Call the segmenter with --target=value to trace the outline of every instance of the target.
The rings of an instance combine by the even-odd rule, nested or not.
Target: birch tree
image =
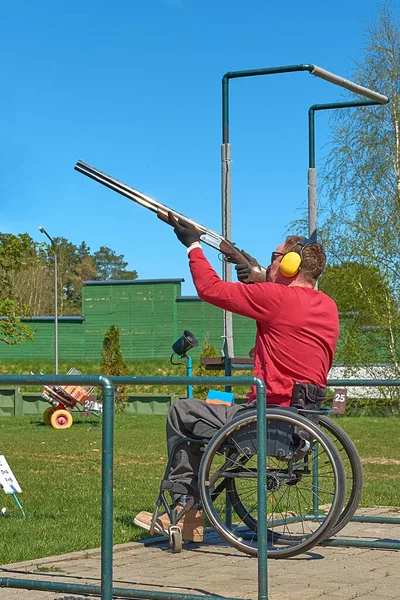
[[[360,309],[368,312],[370,325],[380,330],[375,342],[383,345],[386,359],[393,369],[393,376],[400,377],[400,320],[399,316],[400,276],[400,99],[399,92],[400,70],[400,31],[398,15],[388,2],[381,7],[377,20],[365,26],[365,43],[361,59],[357,63],[351,79],[369,88],[374,89],[388,96],[390,100],[388,105],[349,109],[334,111],[331,121],[332,129],[331,149],[323,171],[321,192],[326,201],[322,215],[325,219],[320,230],[321,237],[333,265],[358,264],[369,268],[353,269],[354,285],[354,294],[359,295]],[[368,284],[372,272],[381,282],[381,286]],[[338,280],[337,294],[346,292]],[[323,278],[319,289],[324,289]]]

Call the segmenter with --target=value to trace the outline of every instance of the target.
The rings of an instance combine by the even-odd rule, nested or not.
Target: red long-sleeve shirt
[[[321,387],[326,387],[328,372],[332,364],[339,332],[339,323],[337,307],[334,301],[321,291],[301,286],[287,286],[269,282],[246,285],[239,283],[224,282],[213,269],[200,248],[194,248],[189,252],[191,274],[198,294],[201,299],[222,309],[256,320],[257,330],[255,343],[254,366],[253,374],[265,382],[267,390],[267,401],[272,404],[289,405],[294,382],[311,383]],[[250,400],[255,399],[255,389],[248,395]]]

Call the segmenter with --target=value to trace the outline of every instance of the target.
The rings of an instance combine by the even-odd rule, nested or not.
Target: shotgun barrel
[[[207,228],[193,220],[162,204],[154,199],[131,187],[104,173],[89,165],[79,159],[75,166],[75,170],[133,201],[157,214],[160,219],[168,223],[168,212],[170,212],[179,220],[185,221],[192,224],[199,232],[201,240],[208,245],[220,251],[224,256],[227,261],[237,264],[245,264],[250,265],[248,260],[237,248],[234,244],[213,230]]]

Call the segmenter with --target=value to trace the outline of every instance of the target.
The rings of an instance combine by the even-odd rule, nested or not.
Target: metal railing
[[[221,600],[221,596],[211,595],[205,596],[123,588],[113,588],[113,485],[114,423],[114,384],[123,385],[231,385],[255,386],[257,391],[258,451],[257,461],[258,493],[258,513],[260,517],[258,533],[258,600],[268,600],[266,496],[263,492],[266,488],[266,472],[264,467],[266,459],[266,417],[265,384],[257,377],[106,377],[101,375],[61,376],[49,375],[2,375],[0,379],[0,385],[30,385],[47,384],[60,385],[77,384],[103,387],[102,466],[102,508],[101,531],[101,586],[75,584],[52,581],[0,577],[0,587],[26,589],[64,593],[100,595],[102,600],[111,600],[114,596],[155,600],[196,600],[202,598]],[[334,539],[323,543],[335,546],[352,546],[366,548],[400,549],[400,541],[396,540],[371,541]],[[371,380],[333,379],[328,381],[328,386],[355,387],[355,386],[374,387],[400,386],[400,380]],[[384,517],[353,517],[354,522],[400,524],[400,518]]]
[[[324,545],[344,547],[352,547],[378,549],[389,549],[400,550],[400,540],[388,539],[380,540],[333,539],[325,541]],[[374,380],[366,379],[362,380],[344,379],[333,379],[328,381],[328,386],[335,387],[400,387],[400,380],[394,379],[382,380],[378,379]],[[363,516],[355,516],[350,520],[353,522],[368,523],[391,524],[400,524],[400,517],[385,517]]]
[[[0,587],[38,590],[64,593],[100,595],[102,600],[111,600],[114,596],[155,600],[193,600],[208,598],[215,600],[222,600],[220,595],[197,595],[122,588],[113,588],[113,506],[114,430],[114,384],[123,385],[231,385],[255,386],[257,398],[258,442],[257,471],[258,483],[258,503],[260,518],[258,533],[258,600],[268,600],[266,496],[264,492],[267,484],[265,467],[266,461],[266,397],[264,381],[256,377],[106,377],[102,375],[58,376],[54,375],[1,375],[0,385],[33,385],[44,384],[61,385],[76,384],[102,387],[103,395],[102,460],[102,506],[101,529],[101,586],[86,585],[34,579],[24,579],[0,577]]]

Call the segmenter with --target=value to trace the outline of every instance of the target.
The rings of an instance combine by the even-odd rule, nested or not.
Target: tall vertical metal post
[[[54,257],[54,308],[55,330],[55,374],[58,374],[58,364],[59,366],[58,355],[59,346],[58,339],[58,263],[56,245],[53,239],[41,225],[38,230],[45,235],[50,241],[52,246]]]
[[[111,380],[107,377],[102,375],[98,378],[103,389],[103,420],[102,443],[102,521],[101,544],[101,600],[112,600],[113,594],[113,494],[114,426],[114,386]]]
[[[193,372],[192,363],[192,359],[189,355],[187,358],[187,377],[192,377]],[[193,396],[193,386],[189,384],[187,386],[187,398],[192,398]]]
[[[317,229],[317,200],[316,177],[315,148],[315,111],[320,110],[335,109],[366,106],[377,105],[382,105],[382,102],[371,100],[365,100],[361,101],[354,101],[320,104],[316,104],[310,107],[308,113],[309,152],[308,181],[308,237],[314,241],[317,241],[318,234]]]
[[[316,242],[317,240],[317,226],[316,183],[315,152],[314,114],[314,113],[310,108],[309,113],[309,157],[308,180],[308,237]]]
[[[224,78],[222,83],[223,87],[223,112],[222,116],[223,124],[223,128],[221,152],[221,194],[222,216],[222,235],[227,239],[231,240],[231,163],[229,137],[229,129],[228,122],[229,118],[228,79]],[[233,331],[233,313],[223,310],[223,346],[222,351],[225,358],[225,376],[230,368],[229,359],[234,356]],[[232,264],[223,260],[222,267],[222,273],[224,281],[232,281]]]
[[[59,348],[58,333],[58,261],[57,252],[55,244],[53,245],[54,257],[54,278],[55,294],[54,292],[55,300],[55,317],[54,315],[55,321],[55,374],[58,374],[59,370],[59,359],[58,352]]]

